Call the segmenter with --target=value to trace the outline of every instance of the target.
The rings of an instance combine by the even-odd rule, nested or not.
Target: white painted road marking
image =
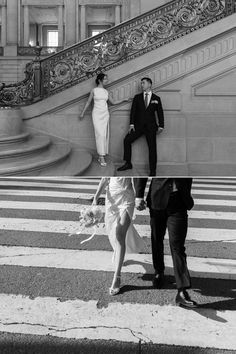
[[[209,348],[236,350],[236,311],[218,311],[210,309],[200,309],[193,311],[188,311],[176,306],[162,306],[151,304],[110,303],[105,307],[98,310],[96,301],[89,301],[75,300],[63,302],[54,297],[39,297],[33,300],[26,296],[0,294],[1,316],[0,331],[11,333],[32,334],[37,335],[79,339],[86,338],[90,340],[118,340],[136,343],[140,341],[146,343],[163,344]],[[214,319],[219,317],[220,321]]]
[[[53,268],[86,270],[101,271],[114,271],[114,266],[112,263],[112,252],[107,251],[70,250],[66,249],[46,248],[9,246],[0,246],[0,265],[11,265],[27,267],[42,267]],[[188,257],[188,266],[191,276],[212,277],[222,279],[236,279],[236,260],[210,258]],[[122,271],[129,273],[153,273],[152,258],[151,254],[126,254],[126,260],[131,259],[131,264],[123,266]],[[173,274],[173,270],[172,257],[167,255],[165,256],[166,274]]]
[[[75,233],[82,229],[78,221],[48,220],[38,219],[10,218],[0,218],[0,230],[24,231],[33,232],[43,232],[63,234]],[[195,228],[189,227],[188,230],[187,240],[204,241],[213,241],[232,242],[236,242],[236,235],[235,230],[225,229],[203,228]],[[134,223],[137,230],[142,237],[150,237],[150,225],[139,225]],[[102,235],[107,234],[103,223],[98,226],[97,235]],[[91,228],[83,230],[83,234],[91,234]],[[167,231],[166,237],[168,237],[168,233]]]

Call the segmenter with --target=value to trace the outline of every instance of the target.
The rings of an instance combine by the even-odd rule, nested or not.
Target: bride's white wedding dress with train
[[[135,204],[135,195],[132,180],[132,178],[127,178],[111,177],[107,189],[106,195],[105,212],[105,223],[109,240],[114,251],[116,250],[116,228],[123,213],[128,213],[131,221],[130,225],[127,231],[126,238],[126,253],[138,253],[144,250],[145,246],[144,242],[138,233],[134,226],[132,221],[134,212]]]

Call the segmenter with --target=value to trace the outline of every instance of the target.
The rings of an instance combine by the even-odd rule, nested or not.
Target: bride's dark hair
[[[97,76],[96,80],[95,80],[97,87],[101,81],[103,81],[106,76],[107,75],[103,73],[99,73]]]

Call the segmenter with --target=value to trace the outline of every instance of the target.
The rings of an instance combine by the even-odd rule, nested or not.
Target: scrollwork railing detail
[[[106,31],[101,34],[74,45],[44,59],[40,60],[40,68],[41,74],[36,76],[40,78],[40,99],[47,97],[79,83],[95,75],[100,71],[107,70],[177,39],[222,18],[230,15],[236,11],[236,0],[175,0],[162,6],[112,28]],[[20,102],[16,104],[25,104],[24,98],[20,101],[11,99],[11,102]],[[16,94],[18,94],[17,84],[15,86]],[[13,87],[10,94],[14,95]]]

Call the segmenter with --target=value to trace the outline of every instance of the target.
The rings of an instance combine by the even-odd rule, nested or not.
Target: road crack
[[[47,329],[51,334],[56,333],[61,333],[76,330],[85,330],[94,329],[92,330],[101,329],[107,329],[122,330],[130,332],[133,337],[137,339],[138,339],[139,342],[148,343],[152,343],[152,340],[141,332],[136,331],[131,329],[127,327],[113,326],[97,325],[99,326],[78,326],[66,328],[62,329],[52,325],[46,325],[39,323],[16,322],[9,322],[5,323],[0,321],[0,324],[6,326],[14,326],[23,325],[35,327],[41,327]]]

